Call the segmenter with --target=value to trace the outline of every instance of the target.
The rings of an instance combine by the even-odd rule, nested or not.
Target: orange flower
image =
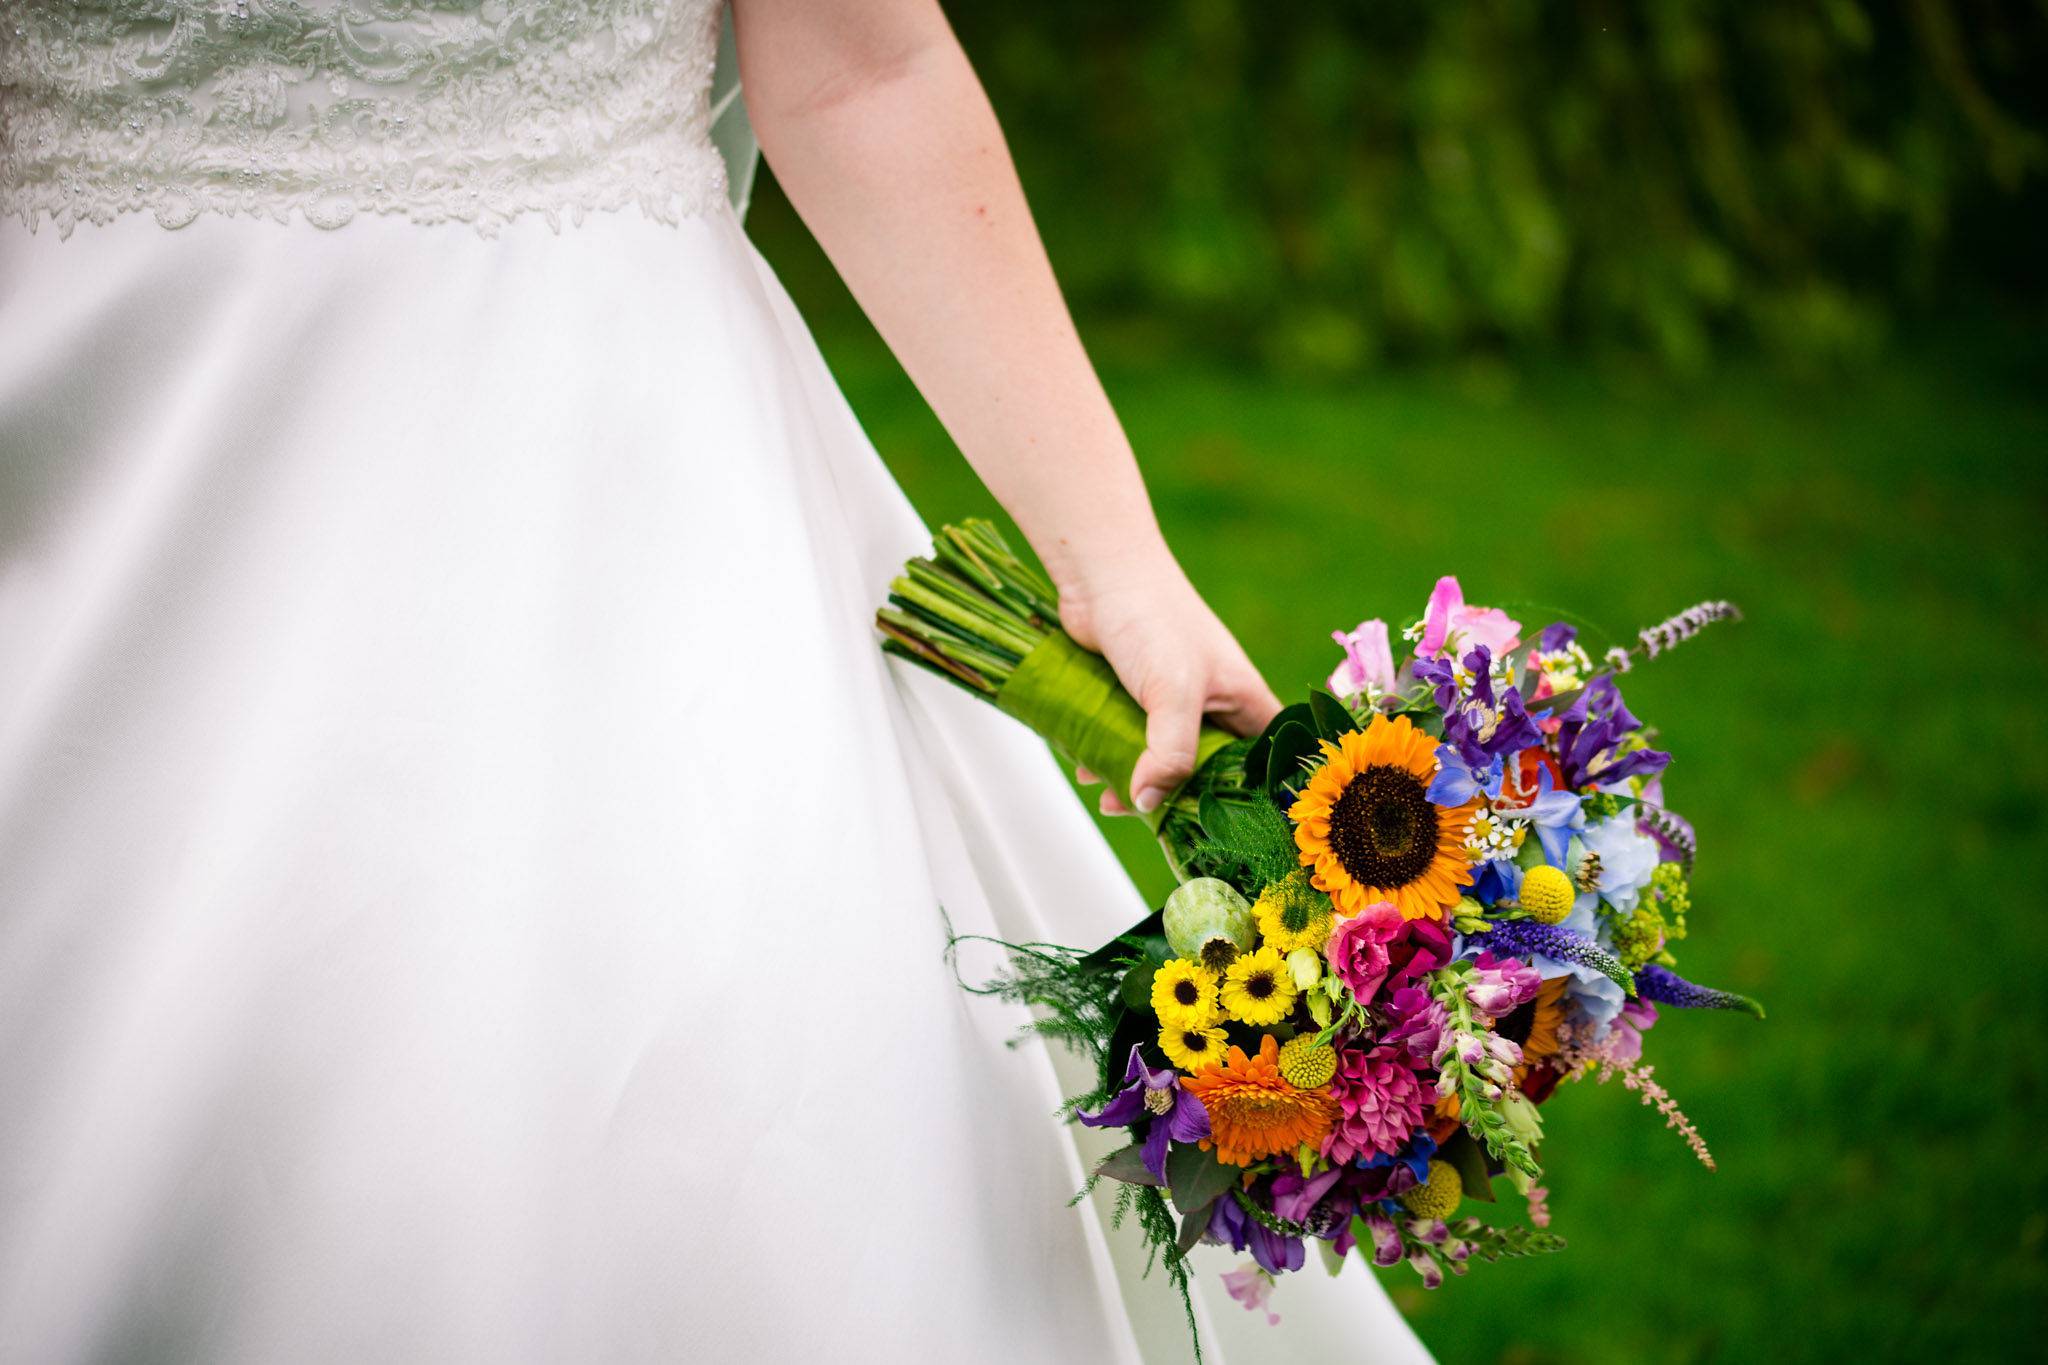
[[[1303,1143],[1317,1144],[1333,1125],[1338,1110],[1326,1087],[1298,1088],[1281,1076],[1278,1060],[1279,1044],[1271,1034],[1263,1036],[1257,1057],[1248,1057],[1241,1047],[1232,1046],[1223,1065],[1212,1064],[1181,1084],[1200,1099],[1208,1114],[1214,1146],[1222,1163],[1244,1166],[1278,1153],[1291,1151]],[[1203,1139],[1201,1146],[1210,1147],[1211,1139]]]
[[[1376,715],[1366,730],[1346,733],[1337,744],[1319,740],[1325,758],[1289,810],[1301,864],[1313,869],[1312,884],[1331,895],[1337,916],[1347,919],[1379,900],[1395,903],[1405,919],[1442,919],[1475,877],[1463,848],[1479,799],[1454,808],[1430,803],[1426,794],[1437,767],[1437,741],[1403,717]]]
[[[1564,1015],[1563,995],[1571,977],[1561,976],[1544,981],[1535,999],[1496,1021],[1495,1032],[1521,1045],[1523,1062],[1514,1069],[1514,1084],[1527,1091],[1526,1082],[1532,1070],[1543,1067],[1560,1052],[1561,1046],[1558,1029]]]

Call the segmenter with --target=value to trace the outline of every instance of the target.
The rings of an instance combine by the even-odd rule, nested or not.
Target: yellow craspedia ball
[[[1447,1219],[1457,1209],[1463,1198],[1462,1183],[1457,1170],[1447,1162],[1433,1159],[1429,1164],[1428,1182],[1415,1186],[1398,1197],[1402,1205],[1420,1218]]]
[[[1282,1076],[1291,1084],[1301,1089],[1316,1089],[1329,1083],[1337,1068],[1337,1053],[1333,1047],[1317,1042],[1314,1034],[1300,1034],[1283,1044],[1279,1051],[1278,1067]]]
[[[1535,921],[1548,925],[1559,924],[1571,914],[1576,897],[1576,890],[1570,878],[1562,871],[1546,864],[1531,869],[1524,875],[1519,900],[1521,908]]]

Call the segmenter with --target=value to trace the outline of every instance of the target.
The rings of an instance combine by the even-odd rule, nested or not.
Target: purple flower
[[[1434,685],[1434,696],[1444,720],[1443,741],[1460,755],[1472,775],[1492,773],[1504,757],[1541,743],[1543,736],[1518,690],[1510,688],[1496,694],[1491,673],[1493,653],[1483,644],[1464,657],[1463,664],[1472,681],[1461,700],[1455,671],[1447,660],[1426,660],[1414,666],[1415,677]],[[1500,780],[1495,775],[1488,795],[1497,794]],[[1433,789],[1430,799],[1439,801]]]
[[[1576,640],[1577,634],[1576,628],[1563,622],[1556,622],[1545,627],[1538,633],[1537,648],[1540,652],[1550,653],[1566,648]]]
[[[1536,969],[1514,958],[1497,958],[1490,952],[1482,951],[1475,964],[1476,970],[1467,985],[1466,996],[1473,1008],[1496,1018],[1502,1017],[1535,998],[1542,986],[1542,978]]]
[[[1498,922],[1483,938],[1486,948],[1512,954],[1524,960],[1539,956],[1564,964],[1578,964],[1588,967],[1615,982],[1625,993],[1633,994],[1636,988],[1633,975],[1619,959],[1590,939],[1559,926],[1544,925],[1530,920]],[[1468,951],[1477,944],[1467,940]]]
[[[1502,807],[1500,813],[1510,818],[1527,820],[1536,832],[1546,860],[1551,866],[1564,870],[1570,839],[1574,833],[1584,828],[1585,819],[1580,797],[1573,791],[1557,790],[1548,766],[1539,766],[1537,796],[1526,807]]]
[[[1343,1173],[1342,1169],[1333,1167],[1312,1177],[1304,1177],[1296,1171],[1285,1172],[1275,1177],[1271,1187],[1272,1211],[1279,1217],[1295,1223],[1307,1223],[1311,1213],[1329,1190],[1337,1184]]]
[[[1592,785],[1610,785],[1637,776],[1648,776],[1662,771],[1670,761],[1670,754],[1651,749],[1620,750],[1619,745],[1642,725],[1627,709],[1613,676],[1603,674],[1588,685],[1565,713],[1557,734],[1558,756],[1568,786],[1576,789]]]
[[[1402,1244],[1397,1227],[1385,1214],[1377,1211],[1367,1211],[1361,1215],[1374,1240],[1375,1246],[1372,1263],[1384,1267],[1394,1265],[1402,1259]]]
[[[1734,1010],[1750,1014],[1759,1019],[1764,1017],[1763,1007],[1755,1000],[1730,992],[1700,986],[1685,980],[1660,964],[1651,962],[1639,969],[1636,975],[1637,988],[1645,999],[1677,1007]]]
[[[1079,1112],[1076,1117],[1085,1125],[1096,1127],[1130,1127],[1150,1116],[1152,1120],[1140,1154],[1146,1169],[1163,1184],[1169,1139],[1189,1144],[1211,1135],[1207,1112],[1198,1098],[1180,1087],[1177,1075],[1172,1069],[1153,1070],[1143,1063],[1138,1045],[1131,1046],[1123,1089],[1094,1114]]]
[[[1437,754],[1439,769],[1426,794],[1429,801],[1440,806],[1460,806],[1472,799],[1482,791],[1490,798],[1498,796],[1504,776],[1504,759],[1497,755],[1476,771],[1457,747],[1446,744],[1438,747]]]

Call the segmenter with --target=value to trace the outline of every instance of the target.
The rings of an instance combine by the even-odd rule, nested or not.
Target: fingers
[[[1222,727],[1240,736],[1251,736],[1260,733],[1281,708],[1281,703],[1248,660],[1241,670],[1234,672],[1230,682],[1212,702],[1207,711]]]
[[[1131,787],[1137,809],[1143,813],[1154,810],[1192,774],[1202,713],[1202,695],[1185,686],[1162,688],[1147,706],[1146,748],[1134,768]]]
[[[1117,795],[1113,789],[1108,789],[1099,794],[1098,807],[1102,814],[1112,816],[1130,814],[1130,809]],[[1077,766],[1074,771],[1075,779],[1078,784],[1086,786],[1099,784],[1104,780],[1085,767]]]

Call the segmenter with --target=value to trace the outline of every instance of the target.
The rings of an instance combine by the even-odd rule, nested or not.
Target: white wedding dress
[[[1040,744],[994,710],[884,661],[868,624],[888,577],[926,535],[851,417],[795,312],[742,233],[707,128],[717,0],[0,0],[0,1358],[9,1361],[1168,1361],[1188,1358],[1187,1332],[1163,1276],[1137,1278],[1135,1229],[1106,1230],[1100,1202],[1068,1208],[1085,1156],[1051,1115],[1065,1084],[1039,1044],[1008,1051],[1020,1012],[961,992],[942,960],[941,904],[961,930],[1095,943],[1144,911]],[[1204,1247],[1194,1262],[1211,1359],[1416,1359],[1422,1352],[1364,1268],[1282,1282],[1275,1329],[1222,1293],[1228,1253]]]

